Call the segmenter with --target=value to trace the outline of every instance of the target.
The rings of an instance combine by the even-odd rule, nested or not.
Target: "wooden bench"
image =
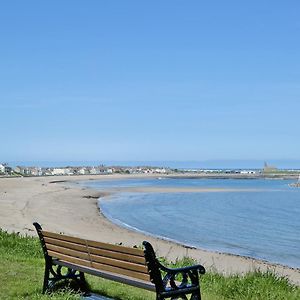
[[[38,223],[33,223],[36,229],[42,246],[45,260],[45,270],[43,288],[43,293],[51,291],[57,282],[67,279],[72,279],[77,281],[84,292],[88,292],[88,287],[85,278],[84,273],[93,275],[130,285],[140,288],[156,292],[156,299],[174,298],[181,297],[187,299],[185,295],[190,294],[193,300],[201,299],[200,290],[199,273],[204,275],[205,271],[204,266],[198,265],[174,269],[168,268],[162,265],[158,260],[150,243],[145,241],[143,242],[144,250],[88,240],[47,231],[44,231]],[[63,267],[67,268],[65,272],[61,271]]]

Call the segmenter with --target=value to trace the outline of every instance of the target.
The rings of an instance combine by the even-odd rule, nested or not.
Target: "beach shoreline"
[[[0,178],[0,228],[7,231],[36,236],[32,223],[38,221],[46,230],[64,233],[89,239],[112,243],[121,243],[128,246],[140,245],[144,239],[152,243],[159,256],[163,256],[170,260],[187,256],[195,259],[205,266],[207,270],[212,270],[226,275],[233,274],[243,274],[247,272],[257,270],[266,271],[270,270],[281,276],[288,278],[292,284],[300,285],[300,270],[247,257],[210,251],[187,246],[171,241],[127,229],[109,221],[98,208],[98,199],[115,191],[100,191],[74,184],[77,182],[87,180],[156,177],[158,175],[127,175],[116,174],[112,175],[98,175],[18,178]],[[138,192],[147,192],[147,189],[132,189]]]

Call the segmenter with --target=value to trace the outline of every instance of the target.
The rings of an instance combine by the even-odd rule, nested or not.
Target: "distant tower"
[[[270,173],[278,171],[276,170],[278,169],[274,166],[268,165],[267,162],[264,162],[264,167],[263,172],[266,173]]]

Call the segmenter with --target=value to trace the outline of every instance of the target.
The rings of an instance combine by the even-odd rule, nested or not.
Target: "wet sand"
[[[69,183],[84,180],[118,179],[128,177],[120,175],[96,175],[92,176],[71,176],[16,178],[0,178],[0,228],[7,231],[36,236],[32,223],[36,221],[40,223],[44,229],[89,239],[113,243],[121,243],[128,246],[140,245],[144,239],[151,242],[156,251],[158,256],[164,256],[171,260],[185,256],[192,257],[204,265],[207,270],[212,270],[224,274],[240,274],[258,269],[263,271],[270,270],[281,276],[287,277],[292,283],[300,285],[300,270],[245,257],[202,250],[188,247],[168,241],[163,240],[137,232],[127,230],[108,221],[100,212],[97,205],[98,197],[102,197],[114,191],[113,190],[101,192],[79,186]],[[161,192],[163,189],[145,188],[132,188],[131,191],[140,192],[154,191]],[[223,189],[196,189],[197,192],[202,191],[223,191]],[[163,192],[177,192],[177,189],[164,189]],[[145,175],[130,175],[130,178],[137,177],[145,177]],[[195,189],[185,189],[184,191],[194,191]]]

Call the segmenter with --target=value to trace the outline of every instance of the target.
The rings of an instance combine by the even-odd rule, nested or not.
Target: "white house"
[[[54,168],[52,171],[52,175],[65,175],[65,169],[63,168]]]
[[[100,174],[100,172],[99,168],[92,167],[89,171],[90,174],[92,175],[96,175]]]
[[[1,163],[0,166],[0,173],[4,173],[5,171],[5,165],[4,167]]]
[[[84,175],[88,174],[86,168],[81,168],[78,172],[78,174],[83,175]]]
[[[242,174],[247,175],[252,174],[256,174],[256,171],[252,170],[243,170],[239,173]]]

